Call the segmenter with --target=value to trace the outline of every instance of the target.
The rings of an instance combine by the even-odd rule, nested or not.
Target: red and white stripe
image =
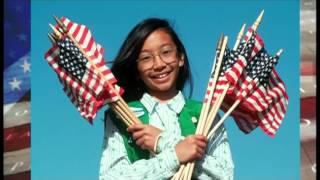
[[[267,133],[271,136],[274,136],[276,132],[281,124],[286,112],[288,104],[288,96],[283,82],[280,78],[278,74],[275,70],[273,70],[270,75],[270,87],[269,94],[272,96],[273,100],[272,104],[270,105],[268,109],[259,113],[260,121],[260,127]]]
[[[81,115],[92,123],[92,121],[95,117],[98,110],[104,105],[109,102],[117,101],[123,90],[115,84],[117,82],[110,69],[106,65],[103,57],[104,49],[98,44],[96,44],[89,29],[83,25],[77,24],[64,17],[61,20],[66,26],[70,33],[89,57],[91,59],[87,61],[85,73],[83,77],[80,81],[61,68],[58,63],[60,50],[56,44],[44,55],[50,66],[54,69],[58,76],[58,77],[64,88],[63,89],[72,102],[77,108]],[[112,86],[116,92],[112,91],[109,86]],[[94,64],[98,68],[94,69]],[[103,74],[102,78],[99,73]]]
[[[240,55],[239,55],[238,59],[234,65],[225,72],[225,75],[228,80],[230,84],[235,85],[238,80],[247,64],[247,61],[244,56]]]
[[[61,20],[66,26],[69,31],[70,34],[76,39],[79,44],[90,58],[89,62],[86,65],[87,67],[90,71],[86,73],[84,80],[91,86],[88,87],[92,88],[97,85],[97,82],[99,82],[103,84],[105,83],[104,80],[108,81],[111,85],[112,84],[116,83],[116,80],[111,71],[105,64],[105,61],[103,57],[104,50],[101,46],[101,45],[95,43],[94,39],[89,29],[83,25],[78,25],[80,24],[75,23],[64,17]],[[104,78],[102,78],[96,77],[97,72],[93,66],[93,64],[95,64],[100,72],[100,73],[104,75]],[[97,81],[96,83],[95,80]]]
[[[253,49],[253,50],[250,56],[250,59],[256,55],[264,46],[264,43],[261,37],[256,33],[254,46]],[[253,33],[253,29],[251,28],[249,28],[245,35],[243,39],[244,39],[244,42],[247,42],[252,35]]]
[[[4,150],[3,156],[4,160],[3,165],[3,172],[5,179],[30,179],[30,146],[31,142],[30,133],[30,101],[22,101],[12,104],[8,104],[4,105],[4,116],[3,120],[4,130],[3,134]]]
[[[235,120],[238,126],[243,132],[248,133],[255,129],[258,125],[267,135],[274,136],[279,128],[285,115],[288,103],[288,98],[284,84],[275,70],[272,71],[269,78],[269,83],[266,89],[260,85],[257,79],[253,79],[247,75],[247,73],[244,69],[248,62],[245,58],[240,56],[238,61],[228,70],[226,72],[224,77],[220,77],[220,82],[216,89],[215,88],[214,99],[215,99],[221,94],[222,90],[226,83],[229,83],[230,87],[221,107],[225,112],[231,107],[236,100],[240,100],[241,102],[235,110],[231,113]],[[264,47],[264,43],[258,34],[256,34],[254,48],[251,55],[250,60]],[[250,27],[243,40],[246,41],[251,37],[253,32]]]
[[[252,92],[263,92],[264,94],[260,93],[252,94],[248,97],[244,98],[238,106],[232,113],[232,115],[236,121],[239,128],[246,133],[252,132],[258,121],[259,126],[264,132],[270,136],[274,136],[279,128],[285,115],[288,104],[288,98],[283,81],[280,78],[275,70],[270,73],[268,88],[264,91],[261,90],[262,87],[260,86]],[[225,112],[229,109],[237,98],[237,96],[233,94],[229,94],[225,99],[222,108]],[[263,101],[268,105],[262,109],[261,101]]]
[[[228,81],[225,76],[220,77],[222,76],[220,76],[217,81],[213,94],[211,102],[212,106],[218,98],[223,92],[226,87],[227,89],[228,83]]]

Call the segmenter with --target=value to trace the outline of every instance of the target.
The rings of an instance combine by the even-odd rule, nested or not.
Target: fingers
[[[144,124],[135,124],[130,126],[127,128],[128,133],[129,132],[132,132],[142,130],[146,127],[145,126]]]
[[[144,136],[145,132],[144,134],[144,131],[138,130],[140,131],[136,131],[132,133],[132,136],[134,140],[136,140]]]
[[[139,146],[142,146],[144,144],[145,140],[144,138],[140,138],[136,140],[136,144]]]
[[[206,151],[202,148],[197,147],[197,158],[202,158],[204,156],[205,152]]]
[[[205,149],[207,145],[207,143],[202,141],[197,141],[195,142],[197,146],[203,149]]]
[[[195,135],[192,137],[196,138],[196,139],[204,142],[207,143],[207,141],[208,141],[206,137],[202,135]]]

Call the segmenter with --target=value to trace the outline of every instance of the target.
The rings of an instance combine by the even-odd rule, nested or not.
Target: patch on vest
[[[145,112],[144,112],[143,108],[131,107],[129,107],[135,115],[136,117],[140,117],[144,115]]]
[[[192,117],[191,119],[193,123],[196,123],[198,121],[196,117]]]

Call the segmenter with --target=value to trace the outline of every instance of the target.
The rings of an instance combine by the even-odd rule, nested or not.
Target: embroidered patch
[[[198,121],[196,117],[192,117],[191,119],[193,123],[196,123]]]
[[[136,116],[136,117],[140,117],[143,116],[145,112],[144,112],[143,108],[131,107],[129,107]]]

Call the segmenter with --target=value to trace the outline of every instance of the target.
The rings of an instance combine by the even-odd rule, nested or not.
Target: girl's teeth
[[[158,76],[158,78],[162,78],[166,76],[166,74],[162,74]]]

